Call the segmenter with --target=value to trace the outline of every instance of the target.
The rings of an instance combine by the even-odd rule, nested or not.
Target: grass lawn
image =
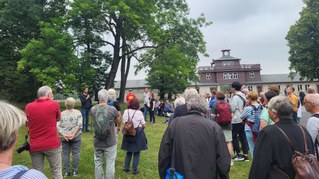
[[[156,120],[156,124],[151,124],[150,125],[148,121],[146,125],[145,131],[148,141],[148,150],[141,152],[141,156],[138,168],[139,174],[135,176],[130,173],[126,173],[122,171],[124,164],[125,156],[126,152],[120,149],[122,141],[122,135],[120,132],[117,148],[116,169],[115,178],[118,179],[141,178],[150,179],[155,179],[159,178],[157,167],[158,155],[159,146],[164,132],[167,126],[163,122],[167,119],[163,117],[155,116]],[[94,178],[94,153],[93,138],[93,134],[92,130],[82,134],[82,139],[80,159],[79,166],[79,176],[76,178],[85,178],[89,179]],[[251,166],[251,161],[249,162],[235,162],[231,169],[230,174],[230,178],[239,179],[244,179],[248,178],[248,174]],[[13,165],[21,164],[31,168],[31,159],[28,152],[24,151],[24,152],[20,154],[14,153]],[[19,140],[17,146],[21,146],[24,142],[25,129],[21,128],[19,132]],[[51,172],[47,161],[45,158],[45,168],[44,173],[48,178],[52,178]],[[124,109],[124,104],[121,108]],[[77,106],[78,109],[78,103]],[[149,121],[149,115],[148,118]]]

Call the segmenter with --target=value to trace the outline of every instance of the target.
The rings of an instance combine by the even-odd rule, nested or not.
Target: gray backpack
[[[97,104],[96,108],[94,125],[94,130],[95,136],[99,139],[103,140],[107,138],[110,134],[111,130],[111,122],[109,118],[109,108],[111,108],[107,105],[104,106],[98,105]]]

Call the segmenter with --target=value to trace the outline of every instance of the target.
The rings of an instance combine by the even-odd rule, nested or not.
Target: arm
[[[266,179],[271,169],[272,159],[272,155],[273,151],[271,146],[275,145],[271,142],[274,140],[271,140],[269,135],[263,130],[258,134],[258,137],[255,144],[254,155],[253,163],[252,164],[249,175],[249,179]]]
[[[217,171],[221,179],[228,179],[229,177],[230,165],[231,161],[231,157],[228,150],[225,139],[223,131],[219,128],[215,128],[216,130],[216,146],[215,144],[216,150],[216,157],[217,167]]]
[[[167,128],[163,136],[160,146],[158,157],[158,171],[161,179],[165,179],[166,169],[170,167],[171,155],[170,150],[171,152],[170,137],[170,127],[167,127]]]
[[[312,139],[313,143],[315,143],[315,139],[316,139],[319,133],[319,122],[316,121],[319,120],[315,117],[312,117],[308,119],[307,125],[307,129]]]

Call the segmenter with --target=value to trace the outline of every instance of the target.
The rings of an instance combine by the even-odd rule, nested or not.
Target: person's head
[[[138,99],[137,98],[133,98],[133,100],[132,98],[128,106],[128,109],[132,109],[136,110],[140,108],[140,103]]]
[[[292,117],[294,110],[293,106],[290,101],[288,97],[284,96],[276,96],[272,98],[271,99],[268,104],[268,112],[269,116],[272,120],[276,122],[280,119],[284,119],[288,118],[292,120]]]
[[[39,88],[37,92],[37,97],[40,98],[48,98],[53,99],[53,94],[52,89],[48,86],[43,86]]]
[[[315,94],[316,93],[314,88],[310,86],[309,88],[308,86],[307,93],[310,94]]]
[[[164,101],[166,102],[164,103],[169,104],[170,103],[168,99]]]
[[[87,88],[83,88],[82,91],[83,94],[88,94],[88,88],[86,87]]]
[[[196,89],[192,88],[187,88],[189,89],[186,89],[184,94],[187,106],[187,110],[190,111],[194,110],[199,111],[203,113],[207,113],[207,104],[202,96],[200,95],[199,94]]]
[[[148,87],[144,88],[144,92],[147,93],[148,93],[148,88],[146,88]]]
[[[264,94],[265,98],[264,97],[265,100],[265,102],[267,105],[270,100],[272,98],[278,95],[276,94],[278,93],[276,93],[272,91],[269,91]]]
[[[108,90],[109,98],[110,98],[114,100],[116,100],[116,93],[115,89],[111,88]]]
[[[182,97],[177,98],[174,102],[174,105],[175,107],[185,104],[185,99]]]
[[[207,92],[205,95],[206,98],[210,98],[211,97],[211,93]]]
[[[107,103],[109,96],[108,91],[106,89],[102,89],[98,92],[98,96],[99,102],[106,102]]]
[[[249,91],[251,92],[248,92],[247,96],[247,100],[251,102],[252,101],[257,101],[258,97],[258,96],[257,92],[253,91]]]
[[[211,95],[212,98],[213,96],[213,99],[216,95],[216,91],[214,90],[212,90]]]
[[[18,131],[21,125],[25,124],[26,120],[26,118],[25,114],[21,110],[17,108],[12,105],[2,101],[0,101],[0,149],[0,153],[7,151],[10,149],[13,149],[17,141]]]
[[[246,95],[248,94],[249,90],[247,86],[242,86],[241,91],[243,93]]]
[[[129,89],[129,93],[133,93],[133,89]]]
[[[269,91],[271,91],[277,94],[278,96],[280,93],[280,91],[277,85],[269,85],[268,90]]]
[[[317,94],[309,94],[305,96],[304,101],[304,106],[306,110],[312,114],[319,112],[319,95]]]
[[[154,93],[152,92],[149,93],[149,98],[154,99]]]
[[[233,82],[232,85],[232,91],[240,91],[242,86],[239,82]]]
[[[289,86],[287,89],[287,93],[289,94],[294,93],[295,89],[293,86]]]
[[[65,106],[67,110],[68,109],[69,110],[74,108],[75,103],[75,99],[71,97],[68,97],[65,102]]]
[[[224,100],[225,98],[224,92],[222,91],[217,91],[216,94],[216,99],[219,100]]]

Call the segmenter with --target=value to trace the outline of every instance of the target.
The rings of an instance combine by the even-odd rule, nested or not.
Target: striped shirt
[[[0,171],[0,178],[3,179],[10,179],[14,178],[16,174],[18,174],[20,171],[27,170],[20,178],[21,179],[47,179],[47,178],[44,174],[39,171],[34,169],[30,169],[30,170],[26,167],[22,165],[14,165],[16,166],[12,166],[2,171]]]

